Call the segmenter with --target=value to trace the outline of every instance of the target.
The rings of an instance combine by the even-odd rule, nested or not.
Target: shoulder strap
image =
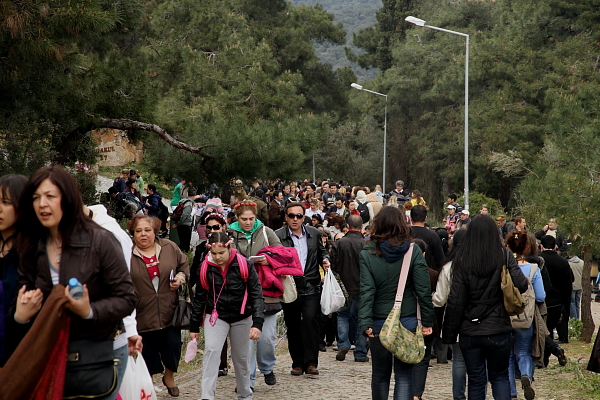
[[[531,284],[534,275],[536,271],[538,268],[537,264],[532,263],[531,266],[529,277],[529,281]]]
[[[207,260],[208,254],[207,254],[201,265],[200,270],[200,282],[202,287],[206,290],[210,289],[209,288],[207,277],[208,266],[208,262]]]
[[[395,298],[394,309],[400,308],[406,284],[412,256],[413,248],[413,243],[411,243],[407,252],[404,257],[399,278],[397,290]]]
[[[249,273],[248,269],[248,265],[246,259],[238,252],[236,256],[242,279],[246,283],[244,296],[241,307],[240,314],[244,314],[248,296],[248,292],[247,283]]]
[[[266,246],[269,246],[269,242],[266,230],[266,226],[264,225],[261,227],[264,229],[262,229],[264,237],[266,244]]]

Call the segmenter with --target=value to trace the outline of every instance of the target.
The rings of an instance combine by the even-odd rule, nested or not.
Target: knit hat
[[[215,212],[222,213],[223,209],[223,207],[222,202],[220,198],[211,198],[213,199],[209,199],[206,203],[206,209],[211,208],[213,208]]]

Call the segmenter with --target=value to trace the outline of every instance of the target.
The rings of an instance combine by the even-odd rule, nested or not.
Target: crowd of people
[[[562,367],[568,362],[561,344],[568,342],[568,320],[580,317],[583,261],[569,251],[568,244],[554,217],[535,235],[527,231],[525,217],[517,216],[510,223],[503,215],[494,221],[485,205],[473,216],[459,205],[455,194],[448,194],[443,226],[429,223],[427,203],[418,190],[408,192],[400,179],[391,192],[327,181],[269,182],[253,181],[247,188],[240,180],[232,180],[233,194],[227,201],[210,194],[200,194],[192,184],[178,181],[168,208],[154,184],[146,185],[135,170],[123,170],[104,199],[106,205],[84,205],[74,179],[63,167],[53,166],[40,169],[30,178],[12,174],[0,178],[0,281],[0,367],[0,398],[26,398],[41,391],[109,399],[116,398],[129,356],[141,353],[151,375],[160,374],[170,396],[180,396],[175,377],[181,357],[183,329],[174,322],[180,298],[191,300],[190,339],[198,339],[201,328],[204,333],[202,399],[215,399],[218,377],[229,374],[229,354],[235,370],[237,399],[252,399],[259,370],[266,385],[275,385],[277,315],[283,313],[292,376],[319,375],[319,354],[336,342],[336,360],[343,363],[351,353],[355,362],[372,362],[371,399],[389,399],[391,373],[395,373],[393,399],[414,400],[423,397],[430,362],[447,363],[451,357],[453,399],[485,400],[489,385],[494,399],[516,399],[521,390],[525,399],[534,400],[535,369],[547,367],[553,355]],[[409,332],[422,334],[425,351],[420,363],[404,362],[390,352],[380,337],[400,295],[400,324]],[[104,371],[96,374],[111,384],[103,389],[88,383],[78,360],[105,356],[118,360],[114,374]],[[335,313],[324,315],[320,304],[325,274],[332,273],[345,291],[345,304]],[[524,300],[518,313],[508,313],[501,284],[508,275]],[[598,339],[588,368],[599,373],[600,343]],[[55,375],[62,355],[68,361],[62,377]],[[31,362],[19,362],[33,347],[37,350]],[[127,220],[128,234],[119,226],[119,220]],[[42,344],[37,340],[41,331],[49,332]],[[194,251],[191,266],[186,254]],[[2,371],[11,371],[10,380]]]

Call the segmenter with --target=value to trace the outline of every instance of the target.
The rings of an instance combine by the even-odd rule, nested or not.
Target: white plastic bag
[[[137,355],[137,361],[133,356],[129,356],[126,371],[119,392],[120,395],[123,400],[157,400],[157,397],[154,388],[153,382],[141,353]]]
[[[294,277],[287,275],[281,277],[284,290],[283,299],[282,299],[284,303],[291,303],[297,299],[297,290],[295,284]]]
[[[330,269],[328,269],[325,275],[321,297],[321,309],[323,314],[327,315],[336,312],[345,305],[346,300],[343,292],[341,288]]]
[[[197,343],[196,339],[194,339],[189,341],[186,348],[186,352],[184,358],[184,362],[188,363],[196,357],[197,353]]]

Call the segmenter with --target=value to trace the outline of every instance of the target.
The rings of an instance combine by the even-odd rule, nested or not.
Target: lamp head
[[[363,90],[363,86],[360,85],[356,83],[353,83],[352,82],[351,87],[359,90]]]
[[[425,21],[421,19],[411,16],[409,16],[405,18],[405,21],[415,24],[415,25],[423,27],[425,25]]]

